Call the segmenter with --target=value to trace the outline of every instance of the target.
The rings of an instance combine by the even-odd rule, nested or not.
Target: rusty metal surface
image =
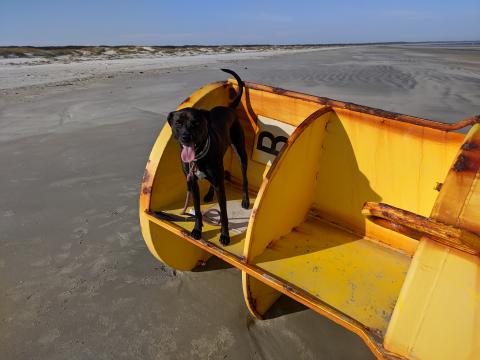
[[[367,202],[362,209],[362,213],[373,218],[380,218],[385,219],[389,222],[383,224],[389,228],[417,239],[419,233],[433,240],[458,250],[477,255],[480,254],[480,236],[467,230],[459,228],[455,226],[443,223],[435,219],[426,217],[383,203]],[[375,221],[381,225],[382,222]]]
[[[480,235],[480,210],[478,204],[478,200],[480,196],[480,125],[476,124],[469,132],[466,137],[454,162],[452,167],[445,180],[434,208],[432,212],[432,217],[442,222],[449,223],[476,233]]]
[[[315,102],[321,105],[329,106],[333,108],[338,108],[371,115],[402,122],[444,131],[455,131],[480,122],[480,114],[465,119],[453,124],[449,124],[412,116],[400,114],[384,110],[356,104],[352,103],[344,102],[324,97],[315,96],[283,89],[271,86],[248,82],[244,82],[246,86],[251,89],[269,92],[280,95],[301,99],[307,101]]]
[[[457,172],[470,172],[475,173],[480,170],[480,140],[479,138],[467,140],[461,147],[461,151],[457,158],[453,167],[453,170]]]

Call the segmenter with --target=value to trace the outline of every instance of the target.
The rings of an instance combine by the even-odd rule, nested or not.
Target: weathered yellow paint
[[[224,248],[219,243],[219,226],[204,225],[203,240],[197,241],[188,236],[193,223],[165,221],[155,217],[155,210],[178,214],[185,198],[185,180],[180,168],[179,149],[168,125],[163,128],[153,148],[147,164],[140,197],[140,222],[144,239],[153,255],[166,264],[181,270],[189,270],[213,254],[242,270],[243,296],[252,315],[260,318],[283,293],[359,335],[379,359],[400,357],[422,359],[480,357],[480,290],[478,279],[480,268],[478,257],[466,254],[423,238],[419,241],[369,221],[360,213],[365,201],[381,202],[453,225],[477,233],[480,228],[480,154],[474,149],[480,149],[479,125],[474,126],[468,136],[450,132],[448,125],[255,84],[248,84],[237,113],[244,129],[247,152],[249,156],[248,175],[253,206],[246,232],[231,233],[232,243]],[[272,165],[253,160],[254,143],[259,131],[258,115],[294,126],[295,130]],[[179,108],[189,106],[208,109],[227,104],[234,95],[235,83],[227,82],[208,85],[192,94]],[[226,183],[229,210],[239,202],[240,167],[233,152],[228,150],[223,163],[232,180]],[[459,171],[458,158],[468,156],[467,171]],[[435,188],[438,183],[444,183],[440,193]],[[470,144],[459,150],[464,140]],[[202,193],[207,189],[203,182]]]
[[[451,169],[439,194],[438,199],[432,212],[432,216],[441,221],[467,229],[474,232],[480,232],[480,183],[479,179],[480,159],[480,124],[477,124],[469,131],[461,148],[456,157],[454,168]]]
[[[250,261],[262,253],[271,242],[291,232],[293,227],[300,224],[305,218],[311,206],[319,169],[319,160],[321,153],[322,143],[325,127],[331,115],[331,109],[326,109],[323,113],[313,117],[310,122],[295,131],[289,139],[289,142],[268,172],[253,208],[253,221],[251,221],[247,230],[247,238],[244,251],[244,257]]]
[[[302,222],[311,206],[314,188],[318,174],[318,166],[324,132],[326,125],[332,114],[331,109],[326,109],[320,115],[311,117],[304,127],[296,130],[289,139],[289,144],[278,159],[282,164],[277,163],[266,173],[258,198],[253,207],[254,221],[250,221],[246,236],[247,240],[244,249],[244,256],[249,263],[257,256],[264,252],[269,243],[291,232],[292,228]],[[261,317],[278,298],[281,294],[244,273],[242,280],[244,294],[248,307],[254,316]],[[284,207],[283,211],[278,211],[279,206]],[[304,161],[298,161],[299,157]]]
[[[410,358],[421,359],[480,359],[480,258],[448,247],[426,238],[422,238],[414,257],[394,312],[385,340],[385,347],[391,351]],[[463,169],[454,165],[450,171],[441,190],[432,213],[432,218],[473,231],[479,230],[480,218],[480,206],[476,200],[480,195],[480,126],[475,124],[465,139],[465,143],[456,157],[455,164],[459,157],[464,157],[465,165]]]
[[[451,133],[405,124],[375,116],[356,113],[346,110],[336,110],[337,116],[330,121],[325,139],[319,182],[315,196],[315,208],[325,218],[344,225],[358,233],[366,235],[413,255],[417,242],[397,233],[388,230],[366,220],[360,211],[366,201],[383,202],[427,217],[431,211],[438,192],[434,190],[435,184],[443,181],[463,138],[461,134]]]
[[[294,231],[274,242],[260,255],[252,261],[255,265],[297,286],[363,324],[378,334],[384,334],[386,330],[406,273],[410,263],[410,257],[386,246],[344,230],[327,222],[312,217],[295,227]]]
[[[475,256],[451,249],[427,239],[422,239],[413,260],[394,312],[385,339],[385,348],[393,352],[414,359],[478,359],[480,355],[480,306],[479,285],[480,259]]]
[[[281,293],[270,286],[252,276],[245,272],[242,272],[242,287],[247,306],[252,315],[259,319],[263,319],[263,316],[268,310],[278,299],[281,295]]]

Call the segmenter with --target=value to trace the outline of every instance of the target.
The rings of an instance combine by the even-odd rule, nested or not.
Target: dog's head
[[[168,116],[167,121],[171,127],[174,138],[178,140],[182,146],[182,160],[186,162],[192,161],[194,159],[196,151],[200,151],[208,136],[208,119],[206,111],[193,108],[187,108],[172,112]]]

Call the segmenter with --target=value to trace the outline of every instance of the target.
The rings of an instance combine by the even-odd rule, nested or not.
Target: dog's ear
[[[173,112],[170,112],[168,115],[167,120],[170,126],[172,126],[173,116]]]

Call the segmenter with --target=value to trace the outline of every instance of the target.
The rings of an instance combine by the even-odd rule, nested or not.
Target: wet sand
[[[11,87],[0,81],[0,230],[0,346],[3,358],[28,359],[132,359],[369,359],[373,357],[359,338],[341,327],[285,298],[276,304],[265,321],[253,320],[244,305],[239,272],[216,259],[196,272],[181,273],[165,267],[151,256],[142,240],[138,223],[138,191],[146,160],[167,113],[197,88],[209,82],[226,79],[218,67],[231,67],[247,80],[448,122],[453,122],[480,112],[480,52],[478,48],[465,49],[378,46],[374,47],[351,47],[252,59],[239,58],[177,67],[129,69],[119,72],[100,73],[84,78],[73,77],[20,87]]]

